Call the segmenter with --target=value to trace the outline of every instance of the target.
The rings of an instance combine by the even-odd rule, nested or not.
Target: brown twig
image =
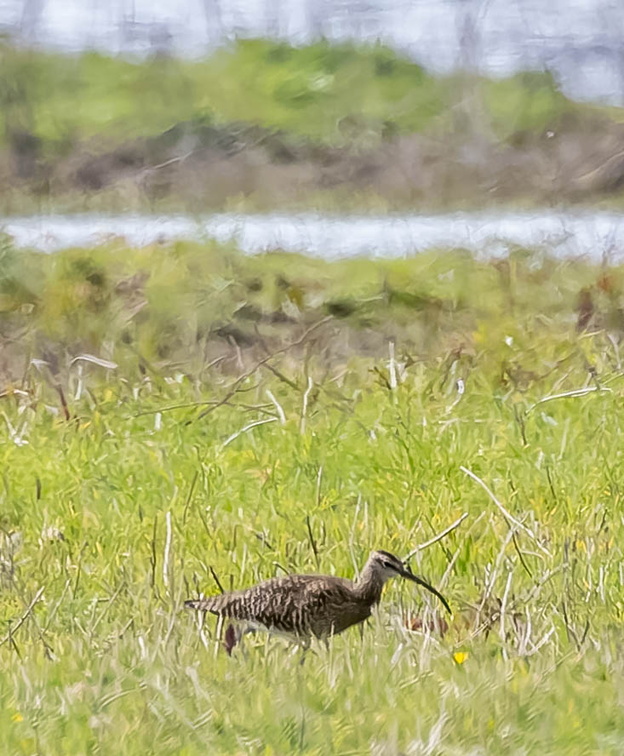
[[[289,378],[276,368],[268,363],[261,366],[273,373],[278,379],[297,391],[300,391],[300,388],[296,382]]]
[[[329,321],[333,320],[333,316],[329,316],[322,319],[307,329],[300,338],[275,351],[256,363],[253,367],[241,374],[233,383],[222,399],[199,414],[195,419],[195,421],[203,419],[203,418],[228,402],[237,392],[241,384],[261,367],[277,356],[284,353],[306,341],[310,334]],[[194,420],[188,420],[187,425],[194,421]]]
[[[187,516],[193,494],[198,478],[199,474],[199,470],[196,470],[191,483],[183,512],[183,524],[187,523],[186,522]]]
[[[315,558],[316,563],[318,569],[319,563],[319,554],[318,549],[313,533],[310,518],[308,514],[306,517],[306,524],[309,538],[310,542]]]
[[[201,407],[218,404],[220,400],[202,400],[204,401],[187,402],[153,409],[143,410],[134,414],[133,417],[139,417],[174,411],[182,409],[188,409]],[[272,414],[266,408],[271,406],[271,403],[266,403],[254,405],[239,403],[235,404],[228,401],[223,404],[225,405],[243,409],[249,411],[256,411],[268,414]]]
[[[209,566],[208,568],[215,582],[221,593],[225,593],[225,591],[218,577],[216,572],[212,566]]]
[[[14,626],[10,628],[8,633],[0,640],[0,646],[12,640],[15,633],[24,623],[29,618],[40,599],[44,591],[44,587],[42,585],[38,590],[25,611]]]
[[[64,417],[66,421],[71,421],[71,416],[63,389],[59,383],[55,384],[55,388],[59,396],[61,405],[63,411]]]

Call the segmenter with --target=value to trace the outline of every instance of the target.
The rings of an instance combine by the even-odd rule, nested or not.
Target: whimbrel
[[[247,630],[262,629],[292,638],[307,647],[312,636],[324,640],[368,619],[374,607],[380,600],[384,584],[388,579],[399,576],[415,582],[437,596],[450,614],[451,610],[446,600],[435,588],[413,573],[405,563],[393,554],[381,550],[372,552],[357,580],[353,581],[339,577],[309,574],[298,574],[270,579],[246,589],[201,599],[187,600],[185,606],[199,611],[210,612],[221,617],[241,622]],[[237,640],[233,630],[229,628],[226,634],[226,646],[229,652]]]

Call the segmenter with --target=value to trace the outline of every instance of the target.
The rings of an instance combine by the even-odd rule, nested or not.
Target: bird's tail
[[[215,596],[206,598],[187,600],[184,602],[184,606],[189,609],[206,612],[213,612],[218,613],[220,609],[220,596]]]
[[[195,599],[185,601],[185,607],[193,610],[205,612],[210,612],[217,615],[239,619],[250,619],[250,615],[249,610],[244,599],[245,592],[234,591],[224,593],[217,595]]]

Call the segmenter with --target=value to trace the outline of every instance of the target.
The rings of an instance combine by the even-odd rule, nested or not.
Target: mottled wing
[[[340,611],[348,594],[348,587],[343,579],[310,575],[291,575],[266,581],[250,588],[204,599],[184,602],[187,607],[263,626],[270,630],[302,636],[313,634],[321,638],[334,632],[336,613]]]

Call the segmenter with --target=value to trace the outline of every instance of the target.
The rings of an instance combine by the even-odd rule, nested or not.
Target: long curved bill
[[[437,597],[448,612],[448,613],[452,615],[452,611],[447,601],[438,590],[418,576],[412,573],[409,567],[404,567],[404,570],[399,574],[403,577],[421,586]]]

